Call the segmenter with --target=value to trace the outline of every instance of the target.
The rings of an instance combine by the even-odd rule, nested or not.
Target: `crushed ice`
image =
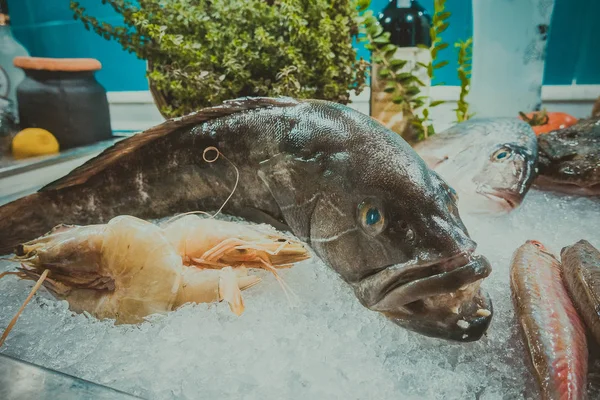
[[[269,273],[259,272],[265,280],[244,293],[246,311],[240,318],[233,315],[226,304],[192,305],[137,326],[118,326],[69,312],[66,302],[56,301],[42,290],[28,306],[0,352],[143,397],[153,399],[182,398],[255,399],[475,399],[482,400],[535,398],[533,380],[526,371],[525,356],[514,321],[508,281],[508,267],[513,251],[527,239],[537,239],[555,252],[583,238],[600,248],[600,202],[584,198],[574,198],[532,191],[519,209],[505,217],[462,216],[471,234],[479,245],[479,251],[490,259],[495,270],[483,285],[493,298],[495,315],[487,337],[476,343],[457,344],[424,337],[403,329],[361,306],[348,286],[317,259],[308,260],[280,273],[299,298],[292,307],[274,278]],[[33,284],[8,277],[0,281],[0,329],[5,328]],[[2,263],[0,270],[9,269]]]

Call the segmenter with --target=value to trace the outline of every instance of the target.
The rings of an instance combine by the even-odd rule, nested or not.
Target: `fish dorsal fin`
[[[285,97],[276,98],[260,97],[245,97],[226,101],[217,106],[205,108],[181,117],[173,118],[117,143],[104,151],[96,157],[88,161],[65,176],[43,187],[40,191],[50,191],[83,184],[91,177],[95,175],[125,156],[153,141],[174,132],[180,128],[186,127],[249,110],[276,107],[290,107],[299,104],[297,100]]]

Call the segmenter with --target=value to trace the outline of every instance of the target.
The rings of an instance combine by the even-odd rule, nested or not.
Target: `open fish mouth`
[[[400,326],[427,336],[463,342],[475,341],[481,338],[489,326],[493,313],[492,303],[488,295],[480,289],[481,281],[491,273],[491,266],[485,257],[468,253],[462,253],[456,256],[435,263],[392,266],[384,271],[392,270],[381,277],[385,287],[376,302],[366,307],[384,314]],[[368,278],[374,282],[383,271]]]

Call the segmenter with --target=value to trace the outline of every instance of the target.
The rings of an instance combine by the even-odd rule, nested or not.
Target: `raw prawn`
[[[292,263],[309,258],[309,253],[303,245],[264,227],[254,227],[189,215],[167,224],[164,228],[131,216],[119,216],[102,225],[77,226],[59,225],[47,234],[17,247],[14,260],[22,263],[17,272],[7,272],[1,275],[14,274],[22,278],[38,281],[31,293],[0,339],[0,345],[35,292],[42,284],[57,298],[67,300],[72,311],[87,312],[100,319],[113,318],[117,324],[141,322],[148,315],[168,312],[186,303],[202,303],[226,300],[234,313],[240,315],[244,309],[241,291],[258,283],[260,278],[248,274],[248,267],[262,268],[272,271],[283,286],[275,268],[288,267]]]
[[[43,284],[55,297],[67,300],[72,310],[76,312],[86,311],[100,319],[108,318],[115,319],[117,323],[137,323],[150,314],[168,312],[188,302],[211,302],[225,299],[238,316],[244,310],[240,291],[260,282],[260,278],[248,275],[247,269],[226,267],[220,270],[206,270],[184,266],[181,257],[173,247],[160,228],[153,224],[130,216],[118,216],[104,225],[76,226],[59,226],[48,234],[19,246],[16,253],[16,260],[22,262],[18,274],[23,278],[38,279],[45,269],[51,271]]]

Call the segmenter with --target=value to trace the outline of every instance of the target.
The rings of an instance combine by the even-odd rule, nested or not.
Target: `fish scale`
[[[587,241],[583,240],[562,249],[561,255],[563,270],[563,278],[567,289],[575,305],[595,340],[600,345],[600,252],[596,249]]]
[[[588,353],[584,326],[562,282],[560,265],[556,258],[545,250],[542,245],[534,241],[528,241],[515,251],[511,264],[510,279],[514,305],[526,346],[529,351],[532,371],[536,377],[543,399],[578,400],[586,398],[586,381]]]

